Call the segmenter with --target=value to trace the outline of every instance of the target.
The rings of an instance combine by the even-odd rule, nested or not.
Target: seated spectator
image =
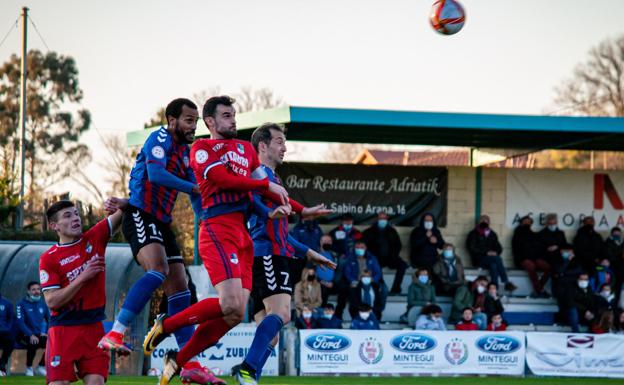
[[[594,230],[595,222],[594,217],[588,216],[583,219],[583,224],[578,230],[574,240],[574,250],[575,254],[585,271],[589,272],[590,274],[594,272],[595,268],[599,263],[601,258],[606,255],[606,251],[605,244],[600,234]]]
[[[498,294],[496,285],[490,282],[487,287],[487,293],[485,297],[484,306],[484,312],[486,315],[488,320],[492,320],[491,319],[493,315],[498,314],[502,315],[504,311],[504,307]]]
[[[471,307],[466,307],[462,312],[462,319],[455,325],[455,330],[464,331],[475,331],[480,330],[478,326],[473,320],[473,311]]]
[[[323,307],[323,313],[321,317],[316,321],[316,328],[321,329],[342,329],[342,320],[335,316],[334,307],[332,304],[325,304]]]
[[[386,267],[397,270],[396,272],[392,286],[390,290],[390,294],[401,294],[401,284],[408,265],[400,256],[402,245],[398,234],[395,228],[389,224],[388,218],[388,214],[384,212],[380,212],[376,222],[363,232],[363,239],[369,251],[377,257],[381,267]]]
[[[466,282],[463,265],[458,255],[456,255],[454,246],[447,242],[443,247],[442,253],[438,257],[436,262],[433,266],[432,277],[433,275],[433,281],[436,288],[436,293],[441,296],[454,296],[455,292],[457,288],[466,284]]]
[[[439,229],[437,228],[434,216],[430,213],[425,213],[421,218],[419,226],[414,228],[410,236],[410,259],[412,267],[423,268],[432,271],[433,264],[435,263],[438,255],[438,250],[442,248],[445,242]]]
[[[370,271],[366,270],[365,269],[356,287],[351,289],[349,302],[349,311],[352,318],[355,318],[357,311],[362,305],[366,305],[372,308],[377,320],[381,320],[382,312],[382,296],[379,287],[373,283],[373,280]]]
[[[591,325],[590,329],[592,333],[597,334],[615,333],[616,331],[614,323],[614,315],[612,310],[606,310],[601,313],[599,320]]]
[[[26,376],[33,376],[35,373],[32,367],[35,356],[38,349],[46,349],[47,335],[50,319],[50,312],[44,300],[41,295],[41,285],[37,282],[33,281],[28,283],[26,297],[19,302],[16,307],[16,315],[19,332],[18,341],[26,346]],[[36,370],[36,374],[46,376],[45,363],[45,354],[44,352]]]
[[[321,287],[320,283],[316,280],[316,273],[314,267],[304,268],[302,274],[301,281],[296,284],[294,290],[294,302],[297,314],[297,316],[301,316],[304,307],[313,310],[322,305]]]
[[[597,319],[596,300],[594,294],[589,286],[589,277],[587,273],[581,273],[578,277],[577,282],[577,286],[569,293],[565,297],[567,308],[568,318],[572,328],[572,332],[579,332],[581,323],[588,326]]]
[[[551,266],[543,257],[542,246],[537,233],[532,230],[533,221],[531,217],[526,216],[521,219],[519,224],[514,231],[512,239],[512,251],[516,267],[526,270],[532,283],[533,291],[530,297],[537,298],[542,297],[547,298],[551,296],[543,289],[550,276],[551,272]],[[538,271],[542,272],[541,277],[538,277]]]
[[[0,356],[0,377],[6,376],[7,374],[6,366],[14,348],[15,340],[14,328],[15,324],[15,316],[13,304],[6,298],[0,295],[0,349],[2,349],[2,356]]]
[[[611,263],[611,267],[615,275],[615,283],[613,290],[618,298],[621,297],[622,284],[624,281],[624,244],[622,234],[622,230],[618,227],[613,227],[610,232],[610,234],[605,243],[606,250],[606,254]]]
[[[295,322],[295,327],[298,329],[313,329],[317,328],[316,320],[312,316],[312,310],[305,305],[302,310],[300,315],[296,317]]]
[[[439,306],[434,304],[431,304],[423,307],[421,312],[415,323],[415,330],[438,330],[442,331],[446,330],[445,324],[442,318],[442,310]]]
[[[354,220],[352,215],[348,213],[342,215],[341,224],[337,227],[331,230],[329,234],[332,239],[333,250],[340,256],[352,256],[356,241],[357,242],[362,240],[362,233],[353,226]]]
[[[615,330],[616,334],[624,334],[624,311],[620,310],[619,309],[619,313],[617,316],[615,324]]]
[[[564,232],[558,228],[558,221],[557,214],[551,213],[546,216],[546,223],[544,228],[538,232],[538,238],[540,242],[542,254],[542,258],[552,266],[553,261],[560,259],[560,248],[568,244]]]
[[[473,318],[481,330],[485,329],[487,325],[487,317],[484,312],[485,294],[488,283],[487,277],[483,276],[479,276],[473,281],[457,289],[452,305],[451,315],[448,321],[452,323],[461,320],[463,309],[471,307],[473,311]]]
[[[316,272],[317,280],[319,281],[321,286],[322,302],[323,305],[327,304],[327,300],[330,294],[334,294],[338,292],[335,289],[334,280],[337,271],[319,266],[316,266]],[[323,235],[320,240],[320,251],[319,253],[329,260],[338,264],[337,255],[332,250],[332,238],[328,235]]]
[[[507,330],[507,326],[503,320],[503,318],[501,314],[493,314],[490,319],[490,323],[488,325],[486,330],[491,331],[505,331]]]
[[[367,250],[365,243],[361,241],[356,241],[352,255],[347,258],[344,266],[343,273],[351,288],[355,288],[358,284],[360,279],[365,269],[371,273],[372,283],[376,290],[379,290],[381,311],[385,308],[387,289],[383,280],[383,274],[376,257]],[[357,310],[357,305],[354,306]]]
[[[323,232],[321,228],[316,220],[300,217],[300,218],[296,225],[291,229],[290,234],[294,238],[301,243],[318,252],[320,252],[319,246]]]
[[[599,265],[595,267],[595,272],[591,275],[590,280],[590,286],[593,292],[597,292],[603,284],[611,284],[615,283],[615,275],[610,267],[610,263],[609,259],[605,257],[606,258],[602,258]]]
[[[369,305],[364,304],[359,307],[357,315],[353,319],[351,323],[350,329],[355,330],[379,330],[380,328],[379,322],[376,317]]]
[[[408,320],[415,318],[415,314],[421,314],[421,309],[427,305],[435,303],[435,290],[432,284],[427,269],[421,268],[414,272],[413,281],[408,289],[407,306],[406,316]]]
[[[600,286],[596,292],[598,297],[596,300],[596,306],[599,312],[608,309],[613,309],[617,307],[616,302],[616,296],[612,291],[612,287],[609,283],[605,283]]]
[[[510,292],[518,288],[508,279],[506,268],[504,266],[501,258],[502,248],[497,235],[490,227],[490,217],[482,214],[476,227],[469,233],[466,241],[466,245],[472,260],[473,265],[481,268],[488,269],[493,283],[498,284],[499,280],[504,283],[504,289]]]

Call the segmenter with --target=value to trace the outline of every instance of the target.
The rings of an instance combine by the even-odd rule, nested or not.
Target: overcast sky
[[[225,92],[235,92],[243,86],[269,87],[291,105],[436,111],[535,114],[551,110],[555,86],[571,75],[576,64],[585,60],[589,49],[604,39],[624,33],[624,0],[463,0],[468,18],[464,29],[454,36],[441,36],[430,28],[427,17],[433,0],[313,0],[231,0],[227,1],[83,0],[1,0],[0,5],[0,39],[18,16],[23,5],[30,6],[33,19],[51,50],[75,57],[78,65],[85,106],[92,112],[94,124],[104,133],[118,133],[138,129],[159,108],[175,97],[190,95],[217,85]],[[0,59],[5,60],[20,49],[20,29],[15,29],[0,49]],[[29,43],[31,48],[46,49],[32,28]],[[92,144],[96,137],[92,131],[83,139]]]

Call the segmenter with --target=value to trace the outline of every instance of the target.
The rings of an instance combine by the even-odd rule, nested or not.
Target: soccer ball
[[[433,4],[430,16],[430,22],[433,28],[439,33],[446,35],[451,35],[460,31],[464,25],[465,19],[465,13],[461,4],[454,0],[438,0]]]
[[[152,376],[157,377],[161,375],[161,371],[157,368],[151,368],[147,371],[147,375],[150,376]]]

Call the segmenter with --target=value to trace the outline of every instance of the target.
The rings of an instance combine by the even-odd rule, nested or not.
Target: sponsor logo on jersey
[[[62,266],[66,265],[80,258],[80,256],[81,255],[77,254],[75,255],[74,255],[61,259],[59,263]],[[89,247],[87,248],[87,252],[90,252]],[[88,246],[90,246],[89,244]]]
[[[93,248],[91,244],[88,242],[87,241],[86,251],[87,253],[91,253]]]
[[[245,151],[244,147],[242,143],[237,143],[237,150],[240,154],[244,154],[245,152]]]
[[[47,282],[49,279],[49,274],[44,270],[40,270],[39,275],[40,279],[40,283],[43,284],[47,283]]]
[[[60,365],[61,361],[61,357],[59,356],[53,356],[52,360],[50,364],[53,367],[58,367]]]
[[[206,150],[200,149],[195,154],[195,159],[197,163],[201,164],[205,163],[208,159],[208,154]]]
[[[238,264],[239,260],[237,254],[235,253],[231,253],[230,256],[230,261],[235,264]]]

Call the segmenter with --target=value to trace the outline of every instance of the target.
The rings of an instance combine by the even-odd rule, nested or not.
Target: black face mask
[[[323,250],[326,251],[331,251],[332,249],[332,245],[330,244],[323,244],[322,247]]]
[[[487,229],[489,226],[490,225],[486,222],[481,222],[479,225],[480,228],[483,229]]]
[[[307,280],[310,281],[314,281],[315,279],[315,275],[308,275]]]

